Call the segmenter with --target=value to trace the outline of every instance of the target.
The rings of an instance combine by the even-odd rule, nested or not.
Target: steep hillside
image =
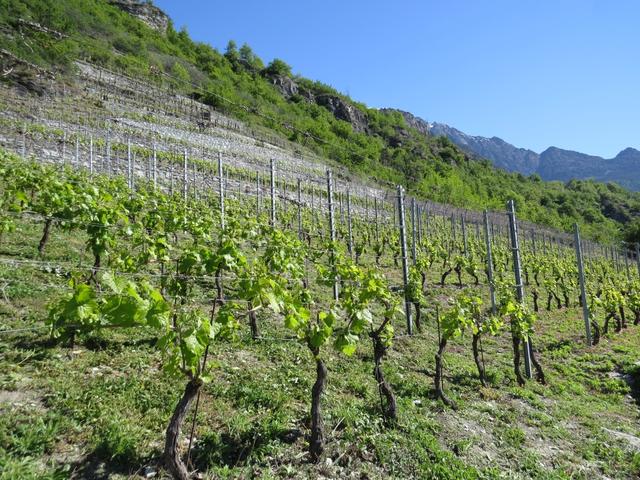
[[[400,113],[371,110],[326,86],[295,75],[281,59],[265,64],[246,47],[230,44],[225,55],[191,40],[148,2],[123,0],[0,0],[0,320],[0,480],[267,479],[582,480],[600,478],[623,480],[640,476],[640,250],[615,242],[625,226],[640,235],[640,196],[615,185],[589,181],[551,182],[504,171],[461,150],[446,138],[424,135],[421,124]],[[569,229],[578,220],[584,233],[608,244],[582,239],[586,285],[579,289],[575,236],[526,221]],[[517,229],[510,230],[504,201],[517,201]],[[409,185],[409,194],[398,196],[394,183]],[[582,305],[591,307],[585,324]]]
[[[576,221],[583,225],[586,233],[605,239],[618,238],[626,222],[640,213],[640,196],[593,182],[566,185],[545,182],[493,168],[488,162],[476,161],[449,141],[425,136],[399,113],[369,109],[325,85],[293,74],[287,63],[277,59],[267,65],[246,45],[239,48],[231,42],[224,55],[207,45],[193,42],[186,31],[177,32],[170,21],[156,11],[151,12],[146,4],[133,1],[110,3],[103,0],[3,0],[0,21],[0,38],[5,48],[0,54],[5,81],[33,92],[46,92],[56,80],[74,82],[74,61],[80,58],[146,79],[150,84],[181,92],[253,127],[266,129],[325,158],[335,161],[361,176],[391,185],[404,184],[416,196],[472,209],[503,209],[507,199],[515,198],[522,218],[567,230]]]

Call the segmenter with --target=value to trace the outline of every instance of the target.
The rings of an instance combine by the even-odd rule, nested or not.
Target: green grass
[[[200,402],[192,457],[195,466],[209,478],[303,478],[316,477],[473,479],[478,478],[631,478],[640,473],[640,456],[618,432],[640,437],[638,401],[621,375],[639,377],[640,327],[605,336],[597,347],[586,348],[582,341],[579,309],[542,312],[535,342],[549,380],[547,387],[530,381],[523,389],[517,386],[512,375],[510,341],[506,335],[485,339],[483,346],[490,383],[485,389],[478,384],[468,337],[453,341],[445,357],[445,389],[460,407],[454,412],[433,399],[433,370],[437,336],[433,318],[427,319],[422,336],[397,338],[383,368],[398,397],[400,419],[396,427],[385,426],[380,417],[378,392],[372,374],[372,354],[367,343],[350,359],[327,350],[329,377],[324,403],[327,443],[326,460],[315,466],[306,457],[310,394],[315,372],[307,348],[292,341],[252,341],[244,330],[236,342],[217,345],[210,362],[216,366],[212,382],[206,385]],[[126,478],[148,466],[157,466],[163,446],[164,429],[184,386],[182,381],[167,376],[161,369],[161,357],[151,337],[141,330],[107,331],[85,337],[72,349],[49,342],[45,329],[0,334],[0,478],[68,478],[73,471],[86,477]],[[0,302],[0,322],[3,330],[41,327],[47,304],[64,291],[65,276],[46,268],[24,266],[16,268],[0,262],[0,278],[12,280]],[[1,239],[2,257],[34,258],[40,225],[20,222],[16,231]],[[56,229],[44,257],[53,264],[83,257],[82,235],[66,235]],[[277,318],[260,318],[262,331],[270,337],[283,337],[286,333]],[[434,287],[434,295],[446,297],[457,290],[449,285],[443,289]],[[186,430],[191,427],[191,411]]]

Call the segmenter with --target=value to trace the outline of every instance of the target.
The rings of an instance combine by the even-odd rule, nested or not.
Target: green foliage
[[[262,72],[266,75],[275,76],[291,76],[291,67],[287,63],[280,59],[276,58],[277,59],[272,60],[268,65]]]

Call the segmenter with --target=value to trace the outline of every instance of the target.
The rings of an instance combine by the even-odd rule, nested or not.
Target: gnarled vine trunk
[[[525,380],[521,373],[520,366],[520,347],[521,341],[519,337],[512,333],[512,341],[514,357],[514,373],[516,377],[517,382],[519,386],[525,386]]]
[[[248,302],[248,313],[251,332],[252,337],[255,341],[260,335],[259,329],[257,321],[257,315],[253,308],[252,302]]]
[[[478,372],[480,381],[483,386],[486,386],[486,374],[484,366],[482,363],[479,352],[479,348],[480,334],[473,334],[472,341],[472,346],[474,361],[476,365]]]
[[[395,396],[390,386],[385,379],[381,366],[382,360],[386,352],[386,348],[382,340],[379,335],[374,332],[371,335],[373,344],[374,356],[374,377],[378,385],[381,402],[382,413],[385,419],[389,423],[394,423],[397,419],[397,404]]]
[[[531,361],[536,371],[536,380],[540,383],[544,385],[546,384],[546,380],[543,369],[536,356],[534,347],[531,338],[529,338],[530,355]]]
[[[421,322],[422,314],[421,305],[419,301],[415,301],[417,302],[412,302],[415,308],[416,313],[415,322],[417,330],[420,332],[422,331],[422,327]]]
[[[624,308],[625,307],[621,306],[619,307],[620,319],[620,330],[618,330],[619,332],[622,328],[626,328],[627,327],[626,322],[626,318]]]
[[[44,226],[43,233],[38,246],[38,251],[41,256],[44,252],[45,247],[48,242],[50,236],[50,232],[53,220],[52,218],[46,218]]]
[[[539,312],[539,306],[538,301],[539,295],[537,291],[538,290],[533,289],[532,292],[532,294],[534,309],[535,312]]]
[[[175,408],[166,432],[165,445],[163,457],[166,467],[177,480],[188,480],[190,476],[186,466],[181,458],[178,446],[181,429],[185,419],[186,414],[191,404],[196,397],[202,385],[201,379],[192,379],[187,383],[184,393]]]
[[[435,369],[434,382],[436,399],[441,399],[445,405],[455,409],[457,405],[452,400],[448,398],[444,392],[443,385],[443,354],[447,344],[447,338],[441,338],[438,351],[435,356]]]
[[[451,273],[453,269],[451,268],[450,268],[444,272],[441,277],[441,281],[440,283],[442,287],[443,285],[444,287],[447,276]]]
[[[311,418],[311,431],[309,447],[309,453],[313,462],[317,462],[324,450],[324,431],[321,405],[322,395],[326,385],[327,373],[327,369],[322,359],[319,358],[319,348],[311,348],[312,352],[316,361],[316,380],[312,389]]]
[[[594,319],[591,320],[592,338],[592,345],[596,345],[599,343],[601,334],[599,323]]]

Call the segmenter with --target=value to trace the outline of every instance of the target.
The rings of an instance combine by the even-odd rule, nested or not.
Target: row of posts
[[[509,200],[507,207],[509,222],[510,240],[513,257],[516,293],[518,301],[524,302],[524,289],[521,270],[520,253],[514,202]],[[585,330],[586,343],[591,346],[590,316],[586,291],[582,242],[580,238],[579,227],[575,223],[574,230],[574,243],[578,268],[579,283]],[[408,286],[409,272],[405,216],[404,188],[397,186],[397,206],[401,253],[403,281],[405,292]],[[491,236],[487,210],[483,215],[491,305],[492,311],[496,313],[496,306],[491,245]],[[422,215],[416,214],[417,208],[415,199],[411,198],[411,212],[412,233],[411,254],[414,265],[416,261],[416,233],[419,244],[422,230],[421,220]],[[335,242],[335,218],[333,196],[333,184],[331,171],[327,170],[327,191],[330,240]],[[225,229],[225,199],[222,154],[218,152],[218,172],[221,227]],[[276,223],[275,160],[270,160],[270,195],[271,199],[270,222],[273,227]],[[351,195],[347,189],[346,196],[348,239],[348,252],[353,255],[353,239],[351,215]],[[129,188],[134,189],[135,167],[131,149],[131,143],[127,141],[127,175]],[[185,149],[183,160],[183,198],[187,200],[188,190],[188,157]],[[411,302],[405,295],[405,308],[407,331],[411,336],[413,330]],[[302,235],[301,196],[300,178],[297,182],[298,225],[299,235]],[[525,338],[524,347],[525,371],[527,377],[531,375],[529,342]],[[152,150],[152,182],[157,187],[157,156],[155,143]],[[94,174],[94,144],[92,135],[89,142],[89,173]],[[467,230],[464,216],[461,216],[464,255],[468,254]],[[378,216],[378,200],[374,197],[375,231],[377,240],[379,239]],[[260,210],[260,178],[258,173],[256,177],[256,202],[258,213]],[[640,277],[640,247],[636,243],[635,250],[638,273]],[[22,155],[26,157],[26,126],[22,136]],[[335,278],[333,290],[334,298],[338,298],[339,279]],[[79,141],[76,137],[75,160],[79,165]],[[106,138],[107,162],[110,166],[109,136]],[[451,221],[453,238],[456,238],[455,218],[452,214]],[[611,258],[619,268],[615,250],[611,249]],[[625,255],[625,265],[629,276],[628,255]],[[535,251],[535,237],[532,233],[532,247]],[[603,253],[608,256],[606,248]]]

